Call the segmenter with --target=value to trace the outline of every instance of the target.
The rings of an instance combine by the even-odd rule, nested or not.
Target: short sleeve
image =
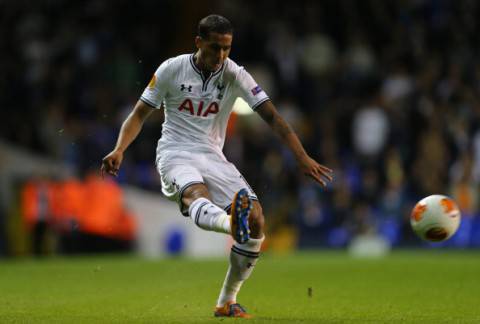
[[[248,103],[250,107],[254,110],[264,102],[270,99],[263,89],[259,86],[253,78],[243,67],[239,67],[239,70],[236,78],[237,88],[238,86],[240,96]]]
[[[167,93],[168,87],[168,80],[170,79],[171,69],[171,60],[167,60],[160,65],[157,69],[149,83],[142,94],[140,100],[151,106],[155,108],[160,108],[163,100]]]

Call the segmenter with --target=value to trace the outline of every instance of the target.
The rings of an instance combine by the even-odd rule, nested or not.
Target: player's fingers
[[[104,179],[105,168],[103,163],[102,161],[101,170],[100,168],[101,174],[102,179]]]
[[[111,174],[111,172],[114,168],[112,160],[108,158],[104,158],[102,161],[102,167],[105,172]]]
[[[110,172],[109,173],[116,176],[116,172],[117,173],[119,168],[119,164],[117,160],[112,158],[106,160],[108,168],[106,169]]]
[[[325,172],[329,173],[333,173],[333,170],[323,165],[319,165],[320,169]]]
[[[113,167],[109,169],[108,172],[111,175],[116,177],[118,174],[119,168]]]
[[[119,174],[118,173],[120,165],[120,161],[117,159],[113,159],[112,164],[112,170],[115,177]]]
[[[321,185],[323,186],[321,187],[326,187],[326,182],[317,174],[313,172],[309,174],[311,175],[310,176]]]
[[[110,167],[109,163],[109,159],[108,158],[104,158],[103,160],[102,158],[102,168],[104,168],[104,170],[108,172],[108,171]]]
[[[330,181],[332,181],[332,177],[327,173],[323,171],[320,167],[321,166],[316,166],[318,167],[313,168],[312,172],[319,178],[321,179],[322,177]]]
[[[316,169],[315,167],[315,172],[321,176],[325,178],[330,181],[334,180],[331,174],[333,172],[332,170],[321,165],[317,165]]]
[[[319,169],[319,173],[324,177],[330,181],[334,180],[333,179],[333,175],[332,177],[331,172],[328,172],[322,169]]]

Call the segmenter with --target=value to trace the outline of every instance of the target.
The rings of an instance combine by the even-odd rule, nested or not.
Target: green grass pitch
[[[212,315],[215,302],[227,268],[227,260],[198,260],[186,259],[146,260],[135,257],[106,256],[0,261],[0,323],[220,323],[244,321],[251,323],[480,323],[480,252],[448,252],[435,250],[431,251],[400,251],[381,259],[355,259],[342,252],[317,252],[301,253],[290,256],[278,256],[266,254],[261,258],[253,274],[239,295],[239,301],[256,317],[252,320],[236,319],[215,319]]]

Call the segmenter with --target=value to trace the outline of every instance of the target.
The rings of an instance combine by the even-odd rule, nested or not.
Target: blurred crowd
[[[354,234],[379,232],[393,244],[411,244],[415,241],[408,227],[410,210],[418,199],[433,193],[450,195],[458,202],[463,215],[462,231],[453,244],[460,246],[480,246],[480,218],[478,214],[480,170],[480,51],[478,39],[480,32],[480,4],[475,0],[335,1],[122,1],[70,1],[52,0],[35,2],[9,1],[0,3],[0,90],[0,136],[10,142],[67,163],[82,173],[100,164],[101,159],[113,148],[121,123],[132,108],[157,66],[168,57],[195,51],[193,40],[198,20],[209,13],[222,14],[231,20],[235,29],[231,58],[248,69],[267,92],[283,116],[293,125],[310,155],[335,171],[335,180],[324,190],[298,172],[293,156],[257,116],[239,116],[230,130],[225,147],[226,156],[236,165],[258,194],[264,208],[270,233],[274,234],[288,227],[296,232],[301,246],[345,246]],[[155,113],[146,124],[141,134],[128,150],[118,181],[157,191],[161,190],[154,164],[156,142],[161,134],[162,113]]]

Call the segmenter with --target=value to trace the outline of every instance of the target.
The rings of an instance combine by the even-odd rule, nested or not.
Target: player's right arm
[[[119,134],[115,148],[106,156],[102,159],[101,173],[103,178],[105,172],[111,175],[117,176],[123,157],[124,152],[137,136],[141,130],[144,122],[154,110],[154,108],[148,105],[141,100],[139,100],[132,111],[125,120],[122,125]]]

